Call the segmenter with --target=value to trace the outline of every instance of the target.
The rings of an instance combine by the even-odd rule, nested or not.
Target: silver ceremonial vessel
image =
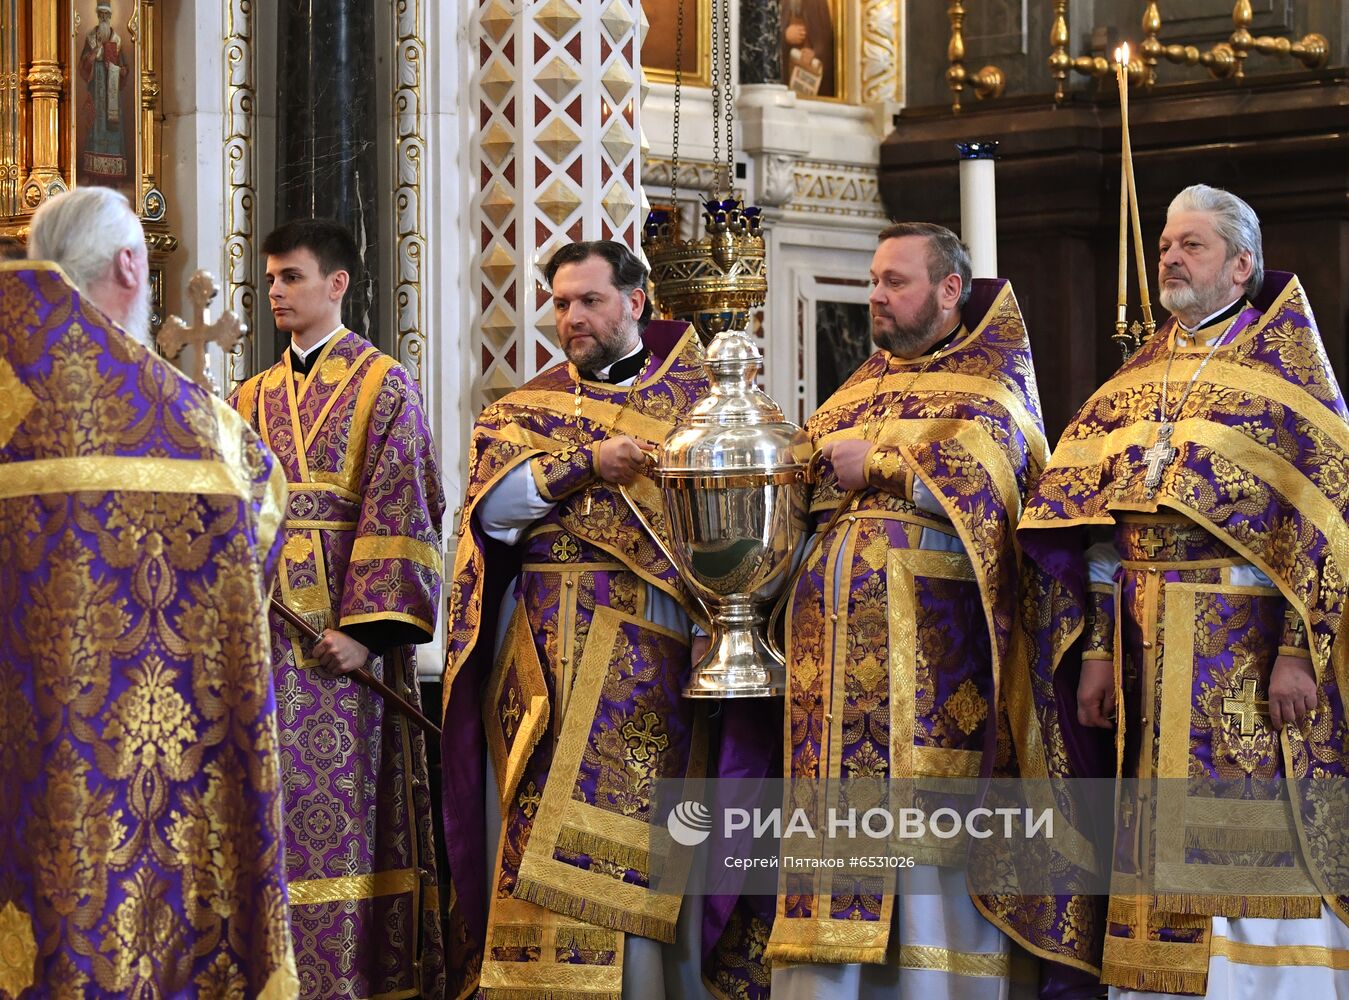
[[[720,332],[707,348],[706,367],[711,385],[709,393],[692,407],[685,422],[668,435],[658,451],[655,479],[661,485],[673,559],[687,584],[707,609],[711,627],[710,649],[695,665],[684,696],[717,698],[771,696],[786,692],[785,660],[765,631],[765,617],[785,583],[805,522],[805,486],[811,451],[810,440],[755,383],[763,356],[743,329]]]

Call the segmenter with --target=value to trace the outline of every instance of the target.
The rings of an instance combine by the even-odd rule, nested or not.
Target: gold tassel
[[[675,943],[675,923],[617,905],[605,903],[579,896],[573,891],[543,884],[535,880],[520,877],[513,893],[515,897],[582,921],[603,927],[657,940],[663,943]]]
[[[1207,971],[1201,972],[1140,969],[1106,960],[1102,964],[1101,983],[1122,988],[1164,993],[1176,993],[1205,994],[1207,987]]]
[[[648,874],[650,862],[650,851],[644,847],[617,843],[593,833],[563,825],[556,842],[556,847],[565,852],[586,855],[594,859],[637,871],[644,875]]]
[[[1287,919],[1311,919],[1319,916],[1321,911],[1321,896],[1294,896],[1290,897],[1224,894],[1168,893],[1154,897],[1154,908],[1164,914],[1162,919],[1169,924],[1169,914],[1195,914],[1207,916],[1280,918]]]

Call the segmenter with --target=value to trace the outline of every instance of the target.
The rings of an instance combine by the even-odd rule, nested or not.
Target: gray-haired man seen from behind
[[[56,261],[84,296],[144,346],[151,347],[150,328],[151,309],[148,254],[141,224],[124,195],[108,188],[86,187],[57,196],[43,204],[34,215],[28,250],[28,259]]]

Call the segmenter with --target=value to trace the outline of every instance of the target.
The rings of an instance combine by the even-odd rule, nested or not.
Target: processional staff
[[[185,346],[194,347],[194,353],[190,371],[184,370],[191,379],[211,393],[218,395],[218,389],[206,366],[206,350],[208,343],[218,343],[224,351],[230,351],[247,332],[247,325],[232,311],[227,310],[213,323],[207,323],[207,308],[219,291],[218,285],[208,271],[198,270],[189,282],[187,289],[188,300],[192,307],[192,322],[190,326],[176,315],[170,316],[163,325],[158,335],[158,343],[165,356],[174,361]]]
[[[346,675],[380,695],[386,703],[402,713],[429,736],[439,740],[442,731],[414,706],[383,682],[363,668],[357,668]],[[300,615],[273,595],[270,606],[303,636],[312,642],[318,642],[323,635]]]

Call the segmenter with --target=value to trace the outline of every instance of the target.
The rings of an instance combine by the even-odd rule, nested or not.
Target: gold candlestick
[[[1133,166],[1128,113],[1128,86],[1132,76],[1142,78],[1143,64],[1131,62],[1128,43],[1116,50],[1116,70],[1120,96],[1121,128],[1121,205],[1120,209],[1119,284],[1115,339],[1127,359],[1155,329],[1151,308],[1149,284],[1146,273],[1147,266]],[[1143,324],[1135,322],[1131,330],[1127,324],[1127,232],[1131,221],[1134,234],[1134,244]]]
[[[1125,359],[1130,355],[1132,346],[1127,327],[1127,248],[1129,192],[1128,175],[1125,147],[1127,128],[1122,128],[1120,178],[1118,273],[1117,313],[1113,338],[1120,347]],[[1127,112],[1127,82],[1121,49],[1116,49],[1116,78],[1120,96],[1122,123]]]
[[[1121,86],[1122,156],[1127,180],[1128,196],[1133,230],[1140,299],[1145,335],[1149,337],[1155,328],[1151,310],[1149,282],[1147,276],[1147,260],[1142,231],[1133,162],[1128,116],[1128,72],[1132,69],[1129,45],[1125,42],[1120,48]]]
[[[1329,45],[1326,37],[1318,33],[1309,33],[1296,42],[1284,37],[1261,36],[1253,37],[1249,30],[1255,16],[1249,0],[1236,0],[1233,11],[1234,30],[1229,41],[1234,57],[1233,77],[1244,78],[1244,64],[1251,50],[1266,55],[1294,58],[1308,68],[1319,68],[1326,64],[1329,52]]]
[[[948,7],[948,16],[951,26],[951,33],[948,45],[948,69],[946,73],[946,80],[953,94],[952,111],[959,114],[961,107],[961,94],[967,82],[972,86],[978,99],[1001,96],[1005,88],[1005,75],[997,66],[989,65],[971,75],[964,66],[965,50],[963,35],[963,24],[965,17],[965,10],[962,0],[952,0]]]
[[[1055,84],[1055,102],[1062,102],[1066,95],[1066,83],[1070,72],[1077,72],[1098,79],[1111,72],[1110,63],[1102,56],[1086,56],[1072,57],[1068,51],[1070,35],[1067,17],[1067,0],[1054,0],[1054,16],[1052,21],[1050,39],[1052,51],[1048,61]]]

